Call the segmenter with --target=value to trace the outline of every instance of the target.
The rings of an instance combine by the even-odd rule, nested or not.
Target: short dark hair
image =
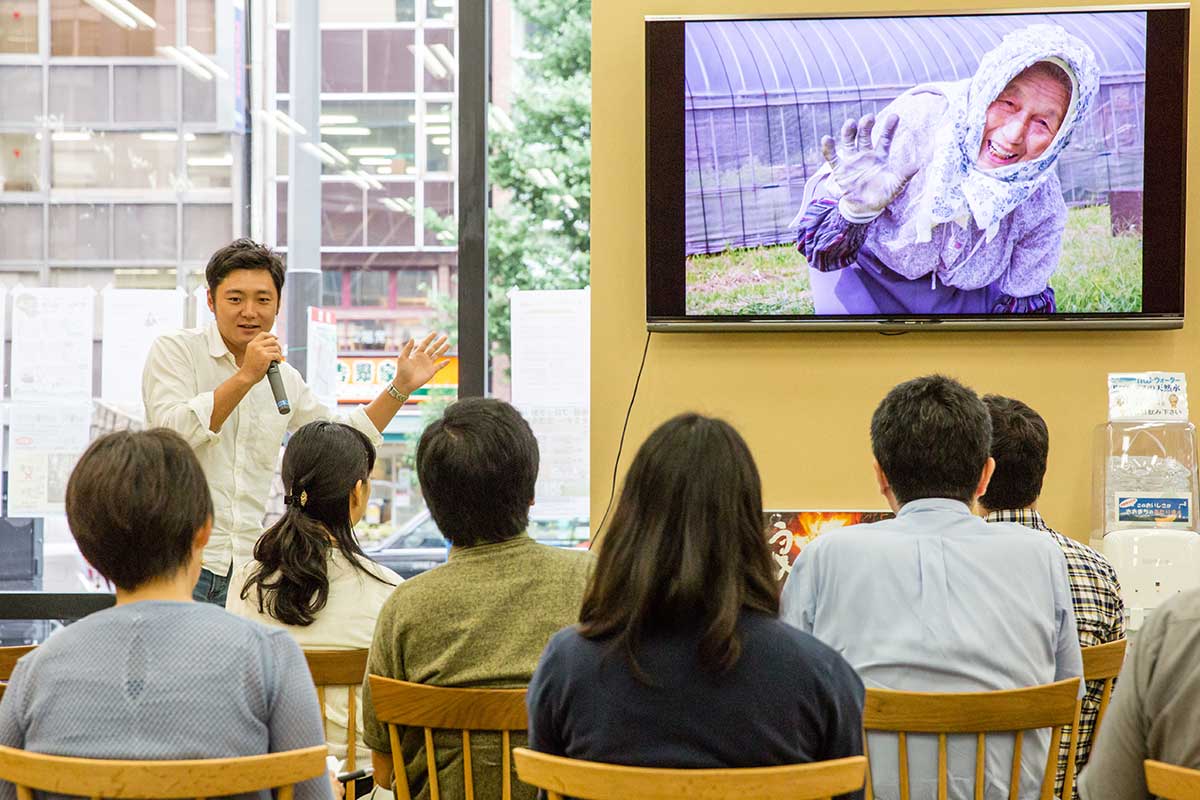
[[[874,413],[871,423],[871,437],[873,453],[900,504],[924,498],[949,498],[972,504],[989,453],[991,434],[991,422],[986,408],[973,390],[950,378],[940,375],[930,375],[901,383],[889,392]]]
[[[992,424],[991,456],[996,460],[996,468],[986,493],[980,499],[981,506],[990,510],[1022,509],[1033,505],[1040,495],[1047,466],[1049,443],[1048,429],[1043,418],[1028,405],[1018,400],[997,395],[987,395],[982,399],[989,412]]]
[[[528,423],[513,406],[500,400],[488,398],[469,398],[450,405],[440,419],[430,424],[421,436],[417,449],[416,464],[421,489],[432,516],[444,536],[454,544],[465,547],[510,539],[525,531],[534,494],[539,464],[538,444]]]
[[[212,255],[205,270],[206,281],[210,292],[215,294],[219,285],[232,271],[240,269],[255,270],[261,269],[269,272],[278,294],[281,295],[285,279],[285,268],[282,260],[276,252],[265,246],[247,238],[240,238],[221,248]]]
[[[131,590],[152,580],[170,576],[189,563],[195,534],[212,517],[213,505],[204,472],[190,445],[178,434],[162,427],[142,432],[120,431],[97,438],[84,452],[70,476],[66,491],[66,513],[70,529],[84,558],[107,579],[123,590]]]
[[[636,676],[645,680],[635,654],[647,633],[696,629],[703,632],[699,647],[702,661],[718,673],[731,669],[741,656],[740,615],[744,609],[778,616],[778,590],[763,521],[760,477],[749,448],[735,429],[725,421],[690,413],[674,417],[651,434],[633,459],[582,604],[579,631],[586,638],[602,640],[627,656]]]

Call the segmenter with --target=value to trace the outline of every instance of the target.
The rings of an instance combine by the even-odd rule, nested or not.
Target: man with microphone
[[[181,434],[194,448],[208,479],[214,506],[213,532],[203,555],[203,569],[194,593],[195,600],[224,605],[232,568],[252,558],[253,547],[259,536],[283,435],[315,420],[332,418],[332,412],[319,403],[296,369],[282,361],[280,342],[271,332],[280,304],[285,272],[280,256],[249,239],[240,239],[217,251],[207,264],[208,304],[216,319],[207,326],[165,334],[154,341],[143,371],[143,397],[148,425],[167,427]],[[430,335],[418,344],[410,340],[400,352],[393,381],[370,405],[356,407],[343,421],[363,432],[377,446],[382,440],[382,431],[412,393],[450,362],[442,358],[449,349],[447,338]]]

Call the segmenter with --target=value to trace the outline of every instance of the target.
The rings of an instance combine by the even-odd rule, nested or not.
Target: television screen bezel
[[[1188,81],[1190,4],[1169,3],[1038,8],[978,8],[949,11],[909,9],[885,13],[877,11],[794,14],[645,15],[645,188],[646,324],[649,331],[673,332],[863,330],[875,331],[1096,329],[1159,330],[1184,327]],[[1144,185],[1156,179],[1162,190],[1143,196],[1143,218],[1155,218],[1160,226],[1176,220],[1176,227],[1162,235],[1163,260],[1179,264],[1176,291],[1163,291],[1157,310],[1135,312],[976,316],[955,315],[783,316],[686,315],[686,291],[684,123],[684,59],[668,51],[669,36],[679,37],[675,52],[682,55],[682,27],[690,22],[789,19],[879,18],[1125,12],[1176,12],[1183,18],[1175,25],[1162,25],[1156,35],[1172,37],[1164,46],[1149,47],[1152,37],[1148,15],[1146,108],[1164,108],[1169,112],[1155,121],[1154,153],[1177,153],[1179,169],[1169,169],[1170,158],[1145,159]],[[1151,152],[1150,128],[1146,125],[1145,153]],[[1176,125],[1162,125],[1162,119],[1176,119]],[[1182,87],[1172,76],[1183,74]],[[1143,253],[1143,284],[1147,259]]]

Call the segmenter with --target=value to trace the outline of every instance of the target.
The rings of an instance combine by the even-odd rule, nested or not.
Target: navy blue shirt
[[[784,765],[862,755],[861,728],[864,686],[850,665],[830,647],[766,614],[743,611],[738,625],[743,652],[734,667],[724,675],[705,668],[699,653],[700,625],[691,630],[649,635],[637,648],[636,657],[650,684],[638,681],[624,652],[579,635],[574,627],[561,630],[550,640],[528,689],[529,745],[535,750],[567,757],[634,766],[674,768],[736,768]]]

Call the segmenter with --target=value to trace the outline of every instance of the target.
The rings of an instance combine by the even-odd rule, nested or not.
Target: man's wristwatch
[[[388,383],[386,390],[388,395],[403,405],[408,400],[409,394],[401,392],[396,388],[394,384]]]

